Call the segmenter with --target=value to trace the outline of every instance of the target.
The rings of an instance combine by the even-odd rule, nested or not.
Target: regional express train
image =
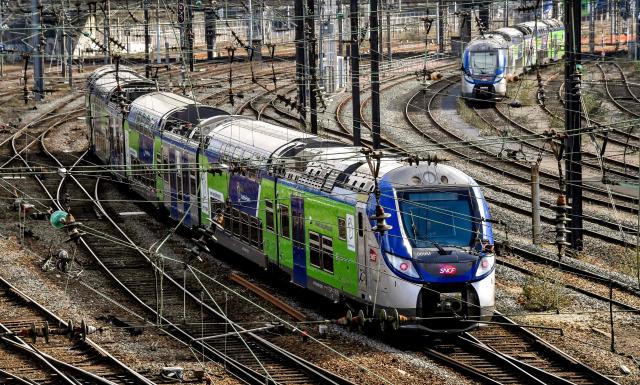
[[[559,20],[552,19],[527,22],[489,32],[472,40],[465,49],[462,59],[463,68],[462,83],[462,96],[471,100],[476,99],[482,99],[501,100],[506,94],[507,82],[517,80],[520,75],[532,69],[536,65],[544,65],[561,60],[564,55],[564,26]]]
[[[86,102],[92,150],[120,178],[128,182],[137,193],[160,207],[173,219],[189,227],[210,228],[215,221],[215,242],[264,267],[285,272],[294,284],[367,311],[385,309],[393,314],[420,317],[406,327],[440,331],[470,328],[491,317],[494,311],[495,259],[489,209],[481,191],[472,178],[452,167],[440,164],[408,165],[386,155],[382,158],[379,175],[380,204],[390,216],[386,222],[393,228],[381,234],[372,230],[377,221],[369,219],[375,213],[374,182],[366,159],[359,148],[245,117],[232,115],[173,93],[157,91],[154,83],[123,67],[106,66],[95,71],[88,80]],[[452,318],[466,318],[465,322],[452,323]]]

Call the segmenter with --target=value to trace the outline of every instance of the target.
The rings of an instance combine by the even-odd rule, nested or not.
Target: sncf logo
[[[439,274],[444,275],[455,275],[457,271],[457,270],[456,266],[450,265],[440,265]]]

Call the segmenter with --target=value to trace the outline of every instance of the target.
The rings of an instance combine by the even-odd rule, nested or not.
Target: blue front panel
[[[293,282],[306,288],[307,281],[306,262],[305,231],[304,202],[302,197],[291,196],[291,205],[293,224],[292,222],[293,272]]]

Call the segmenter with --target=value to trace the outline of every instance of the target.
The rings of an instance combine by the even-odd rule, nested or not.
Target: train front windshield
[[[497,68],[498,63],[498,59],[497,50],[495,51],[481,51],[477,52],[471,51],[470,54],[470,67],[472,75],[494,75]]]
[[[475,215],[471,202],[471,198],[469,189],[464,190],[399,192],[399,204],[404,230],[413,247],[418,248],[434,247],[434,242],[441,246],[453,246],[468,247],[473,245],[475,239],[473,219]]]

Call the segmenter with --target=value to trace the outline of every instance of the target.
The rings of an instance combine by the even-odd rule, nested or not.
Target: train
[[[379,320],[381,327],[418,330],[428,333],[451,333],[476,327],[492,318],[495,306],[495,260],[493,231],[489,206],[479,185],[464,172],[446,164],[409,161],[391,153],[381,152],[376,179],[369,162],[377,163],[359,147],[246,117],[234,115],[174,93],[159,90],[155,83],[139,75],[132,68],[112,66],[100,67],[88,77],[86,93],[86,116],[91,153],[107,166],[113,176],[126,182],[134,191],[181,225],[208,235],[208,241],[279,275],[285,275],[296,289],[311,291],[348,306],[349,320]],[[385,231],[378,231],[380,216],[384,217]]]
[[[500,101],[506,96],[508,82],[518,80],[521,75],[531,70],[537,65],[547,65],[561,60],[564,56],[564,26],[562,22],[556,19],[547,19],[527,22],[485,33],[469,42],[462,55],[462,68],[461,91],[463,98],[471,102],[478,100]]]

